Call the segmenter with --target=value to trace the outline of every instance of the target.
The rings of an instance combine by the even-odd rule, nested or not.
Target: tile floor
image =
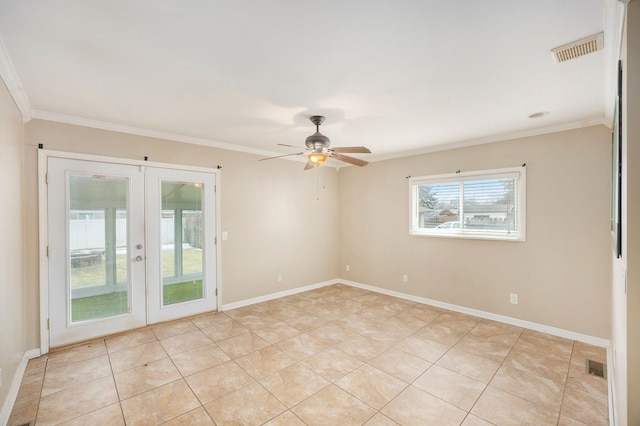
[[[36,420],[36,425],[362,425],[589,425],[608,424],[607,380],[586,374],[585,359],[605,362],[605,349],[585,344],[342,285],[335,285],[222,313],[212,313],[127,333],[43,356],[29,362],[9,424],[20,425]]]

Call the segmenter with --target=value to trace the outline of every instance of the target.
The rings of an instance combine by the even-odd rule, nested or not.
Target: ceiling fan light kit
[[[306,138],[305,143],[307,150],[302,152],[295,153],[260,159],[260,161],[289,156],[306,154],[308,160],[304,170],[307,170],[325,163],[330,158],[345,162],[362,167],[368,164],[367,161],[341,154],[344,153],[372,153],[367,147],[348,147],[330,148],[330,140],[327,136],[323,135],[319,132],[319,127],[325,120],[324,116],[315,115],[310,117],[311,122],[316,126],[316,132]],[[293,147],[290,145],[278,144],[282,146]]]

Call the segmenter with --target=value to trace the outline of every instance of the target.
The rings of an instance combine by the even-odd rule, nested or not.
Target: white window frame
[[[480,171],[464,172],[409,178],[409,197],[410,207],[409,230],[411,236],[430,236],[450,238],[482,239],[512,241],[526,241],[526,166],[516,167]],[[515,178],[517,187],[516,216],[518,227],[516,231],[485,230],[456,228],[450,229],[423,228],[419,227],[420,212],[419,207],[419,193],[418,189],[420,185],[472,181],[498,179]],[[463,204],[462,198],[459,205]]]

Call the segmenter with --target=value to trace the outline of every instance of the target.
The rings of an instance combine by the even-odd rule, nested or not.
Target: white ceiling
[[[318,114],[328,117],[320,131],[331,138],[333,147],[364,145],[372,150],[371,160],[608,122],[613,104],[613,77],[617,24],[617,0],[454,0],[330,0],[321,2],[302,0],[20,0],[0,0],[0,70],[26,119],[34,117],[159,136],[264,154],[292,152],[276,143],[304,146],[304,138],[314,132],[308,116]],[[604,31],[605,50],[559,64],[553,62],[549,49]],[[528,115],[545,110],[551,114],[534,120]]]

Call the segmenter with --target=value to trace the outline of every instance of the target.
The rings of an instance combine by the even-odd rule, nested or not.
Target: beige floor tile
[[[212,312],[187,319],[137,330],[73,347],[29,360],[8,425],[18,426],[38,418],[38,424],[123,424],[123,411],[129,424],[213,425],[213,419],[202,403],[218,415],[221,424],[241,424],[248,421],[271,425],[338,424],[396,425],[401,424],[460,424],[473,426],[524,424],[595,425],[608,423],[607,380],[586,374],[586,360],[606,361],[606,349],[460,313],[338,284],[225,312]],[[479,389],[490,383],[475,402]]]
[[[274,418],[286,410],[285,406],[261,386],[257,383],[253,383],[238,390],[224,396],[217,400],[205,405],[205,408],[217,425],[221,426],[226,425],[260,425]]]
[[[295,363],[295,359],[287,355],[276,347],[272,346],[267,347],[251,353],[242,357],[236,359],[237,364],[250,374],[254,379],[259,379],[268,376],[289,366]]]
[[[308,358],[304,359],[301,363],[316,372],[330,381],[335,381],[354,370],[363,364],[364,362],[335,348],[327,348]]]
[[[256,334],[271,344],[275,344],[282,341],[300,334],[301,332],[297,329],[283,322],[279,322],[255,331],[255,335]]]
[[[357,369],[338,380],[335,384],[375,409],[380,409],[407,387],[407,383],[388,374],[372,366],[365,364]]]
[[[159,341],[160,340],[165,339],[171,337],[181,334],[197,330],[197,328],[193,322],[187,319],[183,320],[171,322],[152,327],[151,329]]]
[[[428,324],[428,322],[413,313],[418,313],[418,308],[412,308],[406,311],[403,311],[389,318],[385,319],[385,324],[389,325],[405,333],[408,335],[414,333]],[[434,314],[435,317],[438,314]]]
[[[174,363],[180,372],[185,377],[198,372],[223,363],[229,361],[230,357],[225,353],[216,345],[212,343],[192,350],[173,355],[171,358]]]
[[[518,424],[527,425],[556,425],[559,413],[555,410],[550,409],[533,403],[489,386],[481,396],[471,411],[472,414],[497,425],[514,425]]]
[[[269,346],[268,342],[253,333],[249,332],[250,333],[242,333],[224,340],[216,342],[220,348],[232,358],[237,358],[258,350]]]
[[[487,358],[466,352],[456,347],[454,347],[438,360],[436,364],[486,384],[492,379],[501,364],[500,362],[494,359]]]
[[[114,375],[120,400],[124,400],[147,391],[177,380],[182,377],[172,362],[168,357],[160,360],[151,362],[147,364],[117,373]]]
[[[378,413],[375,415],[364,424],[364,426],[400,426],[396,422],[392,420],[380,413]]]
[[[329,323],[308,332],[306,333],[316,340],[321,342],[326,345],[331,345],[338,344],[344,341],[355,338],[358,334],[353,331],[340,326],[336,323]]]
[[[312,426],[321,425],[333,426],[336,425],[346,426],[351,425],[361,425],[375,414],[375,410],[353,396],[338,387],[334,385],[330,385],[298,405],[291,410],[308,425]]]
[[[207,345],[213,343],[203,332],[199,330],[190,331],[160,340],[161,344],[170,357],[171,356]]]
[[[471,414],[468,414],[461,426],[494,426],[493,423],[487,422],[487,421],[480,418]]]
[[[46,366],[47,369],[52,369],[61,367],[78,362],[104,355],[107,353],[104,341],[96,341],[80,346],[51,353],[47,355],[48,359]]]
[[[413,383],[414,386],[453,405],[466,411],[470,410],[487,385],[442,367],[435,365],[428,370]]]
[[[121,408],[119,403],[116,403],[86,414],[67,421],[60,424],[62,426],[83,426],[92,425],[115,426],[124,426],[125,424]]]
[[[161,344],[157,341],[138,345],[130,348],[115,352],[111,352],[109,356],[111,363],[111,367],[114,373],[116,373],[168,357],[168,356]]]
[[[360,334],[361,333],[379,326],[381,322],[368,318],[363,318],[361,315],[354,313],[340,319],[335,323],[343,328]]]
[[[608,383],[606,379],[593,375],[587,374],[587,369],[586,362],[574,362],[573,357],[571,362],[567,382],[567,386],[581,389],[598,397],[603,399],[607,399],[608,391]]]
[[[47,365],[48,357],[45,355],[33,358],[28,361],[27,366],[25,370],[24,376],[37,375],[44,375],[44,372]]]
[[[282,320],[291,326],[301,331],[307,331],[312,330],[321,326],[325,324],[326,320],[321,319],[314,315],[304,312],[292,318],[284,319]]]
[[[262,385],[288,407],[292,407],[330,384],[330,382],[318,374],[303,365],[295,364],[279,371],[269,376],[259,380]]]
[[[556,382],[564,382],[567,378],[569,367],[569,359],[561,359],[552,355],[544,355],[534,352],[528,352],[524,350],[513,349],[505,359],[503,365],[509,366],[515,368],[535,374],[540,376],[549,378]]]
[[[145,328],[129,332],[106,339],[106,346],[109,352],[114,352],[151,342],[157,341],[157,338],[149,328]]]
[[[227,316],[219,319],[219,323],[201,329],[201,331],[214,342],[218,342],[243,333],[247,333],[250,331],[241,324]]]
[[[37,424],[42,426],[58,424],[104,407],[118,402],[118,399],[113,377],[108,377],[102,378],[54,393],[41,398],[37,418]]]
[[[201,406],[193,410],[181,415],[163,424],[163,426],[215,426],[215,424],[209,415],[204,408]]]
[[[347,340],[344,340],[333,345],[336,348],[363,361],[369,361],[388,349],[388,346],[382,343],[357,334]]]
[[[112,374],[108,356],[106,354],[97,357],[56,368],[46,370],[41,395],[45,396],[83,383],[90,382],[96,379],[109,376]]]
[[[607,361],[607,357],[606,348],[595,346],[580,342],[575,342],[573,346],[572,357],[572,362],[575,358],[576,361],[584,363],[588,359],[595,361],[606,363]]]
[[[479,337],[489,341],[512,347],[518,339],[523,329],[518,327],[508,326],[509,327],[494,321],[483,320],[470,331],[468,335]]]
[[[259,330],[275,324],[282,321],[275,318],[261,313],[256,313],[258,314],[246,315],[233,318],[240,323],[245,327],[252,331]]]
[[[306,426],[306,424],[291,411],[286,411],[279,415],[268,422],[263,425],[265,426]]]
[[[588,426],[588,425],[579,421],[566,416],[562,414],[561,414],[559,419],[558,426]]]
[[[409,386],[385,407],[380,412],[399,424],[404,425],[460,425],[467,414],[466,412],[413,386]]]
[[[231,361],[226,363],[213,367],[190,376],[185,379],[201,403],[205,404],[243,387],[255,382],[247,373],[234,362]]]
[[[457,348],[476,355],[492,359],[499,362],[503,361],[504,359],[510,352],[512,345],[494,341],[483,337],[468,334],[459,341],[455,346]]]
[[[583,390],[577,387],[573,387],[568,385],[565,391],[563,403],[561,411],[563,415],[579,421],[589,425],[604,425],[608,424],[608,402],[606,398],[601,398]]]
[[[448,346],[452,346],[454,345],[467,334],[470,327],[462,327],[458,328],[454,325],[445,323],[435,324],[432,322],[417,331],[414,336],[431,341],[433,341]]]
[[[202,329],[214,326],[219,326],[232,320],[231,318],[222,312],[211,312],[191,318],[191,322],[198,328]]]
[[[306,358],[319,352],[327,347],[326,343],[317,340],[313,338],[306,333],[304,333],[278,343],[276,346],[285,353],[297,360],[301,360]]]
[[[398,328],[386,322],[384,323],[378,323],[377,325],[361,331],[359,334],[370,339],[377,341],[386,345],[390,346],[409,336],[412,332],[405,328]],[[395,318],[393,317],[389,319]]]
[[[434,363],[450,349],[450,346],[427,339],[417,335],[413,335],[395,344],[395,348],[419,357],[429,362]]]
[[[151,424],[156,425],[170,420],[195,409],[200,405],[197,399],[183,379],[175,381],[125,400],[120,403],[122,407],[125,419],[127,425],[141,425]]]
[[[560,411],[564,390],[564,383],[554,381],[548,378],[540,376],[508,366],[504,366],[500,368],[490,384],[491,386],[534,403],[545,406],[556,411]]]
[[[8,426],[15,426],[27,424],[30,422],[35,421],[40,401],[39,395],[37,398],[31,399],[21,398],[19,397],[14,405],[9,418]]]
[[[433,364],[419,357],[397,349],[391,348],[385,352],[370,361],[369,364],[410,384]]]
[[[542,333],[525,330],[514,346],[514,349],[539,354],[543,356],[550,355],[564,360],[570,358],[573,345],[573,341],[554,336],[546,335]]]

